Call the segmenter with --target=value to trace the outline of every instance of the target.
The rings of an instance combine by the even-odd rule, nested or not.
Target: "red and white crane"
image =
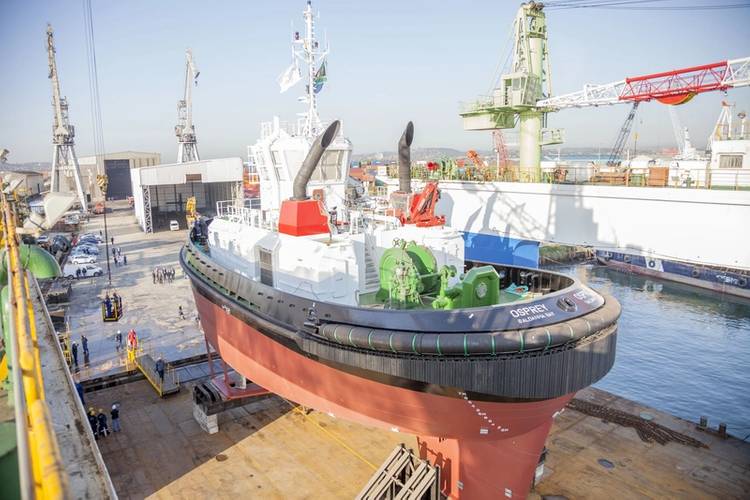
[[[676,105],[685,103],[697,94],[710,91],[723,90],[750,85],[750,57],[742,58],[647,75],[632,77],[612,83],[597,85],[585,85],[582,90],[537,101],[537,107],[547,107],[551,111],[573,107],[584,107],[657,100],[664,104]]]
[[[712,91],[724,91],[733,88],[750,85],[750,57],[663,72],[628,78],[616,82],[600,85],[585,85],[583,90],[537,101],[537,106],[553,111],[574,107],[582,107],[631,103],[632,108],[620,130],[607,162],[608,165],[618,165],[627,141],[638,106],[641,102],[655,100],[667,105],[679,105],[688,102],[697,94]]]

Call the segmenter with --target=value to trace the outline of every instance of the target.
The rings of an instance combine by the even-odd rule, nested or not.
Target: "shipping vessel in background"
[[[344,193],[352,144],[342,136],[339,121],[324,125],[318,117],[315,86],[320,62],[310,3],[304,11],[306,31],[293,37],[300,62],[309,67],[305,98],[307,109],[297,128],[283,127],[275,119],[251,149],[260,180],[261,208],[247,208],[241,199],[220,203],[215,218],[198,220],[179,259],[189,279],[208,344],[239,374],[268,390],[297,403],[334,416],[418,436],[420,456],[440,466],[442,492],[458,498],[524,497],[529,491],[553,419],[577,392],[604,377],[614,362],[619,304],[612,297],[600,295],[572,278],[555,273],[519,267],[486,265],[465,261],[463,236],[434,211],[441,191],[432,183],[416,194],[411,189],[410,150],[415,128],[409,122],[398,144],[400,163],[399,190],[392,195],[389,206],[373,209],[347,204]]]

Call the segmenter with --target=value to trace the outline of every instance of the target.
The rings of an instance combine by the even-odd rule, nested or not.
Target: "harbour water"
[[[741,439],[750,434],[750,389],[747,376],[750,369],[750,303],[683,285],[615,271],[598,265],[556,266],[556,271],[577,276],[593,288],[614,295],[620,302],[623,310],[619,325],[617,356],[613,370],[594,386],[689,420],[696,421],[704,414],[714,428],[720,422],[727,423],[729,432]]]

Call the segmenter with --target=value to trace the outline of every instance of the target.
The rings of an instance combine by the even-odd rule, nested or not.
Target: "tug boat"
[[[614,298],[597,293],[571,277],[541,270],[465,262],[463,236],[433,212],[440,194],[437,184],[428,185],[420,194],[411,191],[410,150],[415,130],[410,122],[399,141],[399,190],[392,196],[390,206],[381,211],[347,201],[342,180],[348,176],[350,143],[342,135],[339,121],[323,127],[310,104],[307,118],[295,135],[274,126],[275,134],[262,137],[254,149],[262,192],[272,193],[260,208],[249,208],[240,199],[219,203],[214,219],[197,219],[179,259],[189,279],[207,343],[241,376],[291,401],[335,417],[417,436],[420,456],[440,467],[440,490],[451,498],[525,498],[532,484],[552,422],[577,392],[604,377],[614,363],[619,305]],[[308,29],[302,45],[305,51],[319,46],[312,39],[312,14],[309,2],[305,13]],[[303,161],[289,161],[302,145],[308,147]],[[309,71],[308,103],[314,102],[313,71]],[[279,144],[293,145],[295,153],[287,156]]]

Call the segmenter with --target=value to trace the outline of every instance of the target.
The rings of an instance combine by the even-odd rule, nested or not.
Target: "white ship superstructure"
[[[313,10],[309,1],[303,13],[305,24],[305,33],[294,32],[292,43],[292,63],[278,79],[282,93],[305,80],[304,93],[297,99],[307,106],[295,122],[283,122],[277,117],[261,124],[261,137],[250,149],[251,160],[261,180],[261,207],[267,211],[278,211],[282,201],[292,196],[292,183],[316,136],[322,132],[327,124],[321,120],[318,111],[318,95],[327,80],[327,57],[329,52],[328,43],[321,44],[316,36]],[[308,185],[308,194],[314,198],[321,199],[329,210],[341,210],[345,204],[346,180],[348,176],[352,145],[341,130],[325,152]],[[302,77],[302,68],[306,74]]]

